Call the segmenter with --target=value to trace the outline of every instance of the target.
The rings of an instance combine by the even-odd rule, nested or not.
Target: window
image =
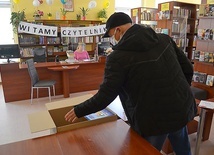
[[[132,0],[130,4],[130,0],[115,0],[115,11],[118,12],[123,12],[129,15],[130,15],[131,11],[131,8],[134,8],[142,6],[141,5],[141,1],[143,0]]]
[[[12,24],[10,24],[11,8],[11,4],[10,0],[0,0],[0,14],[5,16],[0,16],[1,25],[0,32],[0,44],[10,44],[14,43],[13,35]]]

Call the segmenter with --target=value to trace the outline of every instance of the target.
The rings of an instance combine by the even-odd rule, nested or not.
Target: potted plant
[[[89,10],[90,9],[82,7],[80,8],[82,16],[82,20],[85,20],[86,18],[86,16]]]
[[[60,8],[62,15],[62,19],[65,20],[66,19],[66,15],[68,11],[63,8]]]
[[[76,14],[76,19],[79,20],[81,19],[81,15],[80,14]]]
[[[52,15],[53,14],[49,12],[48,14],[47,12],[48,19],[51,19]]]
[[[41,16],[45,15],[44,14],[44,12],[40,10],[38,10],[34,12],[33,17],[36,19],[41,19]]]
[[[22,11],[14,12],[11,13],[10,24],[12,24],[13,28],[13,32],[16,33],[17,33],[18,26],[21,20],[22,22],[25,18],[26,17],[25,12],[23,9]]]
[[[107,19],[107,13],[106,9],[103,9],[99,11],[97,15],[97,16],[101,21],[105,21],[103,20]]]

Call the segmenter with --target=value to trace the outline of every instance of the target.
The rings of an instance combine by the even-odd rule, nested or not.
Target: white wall
[[[131,14],[131,8],[135,8],[143,6],[142,5],[142,0],[115,0],[115,12],[123,12],[129,15]]]
[[[115,7],[125,7],[132,8],[141,7],[141,1],[143,0],[115,0]]]

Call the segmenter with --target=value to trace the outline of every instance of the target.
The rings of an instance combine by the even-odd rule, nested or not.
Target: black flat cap
[[[108,19],[106,23],[106,31],[103,37],[103,38],[107,37],[111,37],[108,35],[110,29],[111,29],[115,27],[129,23],[132,23],[132,21],[130,17],[126,14],[122,12],[117,12],[113,14],[112,14]]]

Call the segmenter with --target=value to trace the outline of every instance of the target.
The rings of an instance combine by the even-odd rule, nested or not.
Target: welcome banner
[[[61,27],[61,37],[80,37],[91,36],[104,34],[106,30],[105,29],[105,24],[103,25],[94,26],[86,27]]]
[[[81,37],[99,35],[104,34],[106,30],[105,29],[105,24],[102,25],[86,27],[61,27],[61,37]],[[35,24],[24,22],[20,22],[19,26],[18,27],[18,32],[21,33],[25,33],[37,35],[44,36],[50,36],[57,37],[58,31],[57,32],[58,28],[55,26],[50,26]]]
[[[18,27],[18,32],[21,33],[25,33],[38,35],[45,36],[52,36],[57,37],[57,27],[55,26],[47,26],[43,25],[35,24],[24,22],[20,22],[19,26]]]

